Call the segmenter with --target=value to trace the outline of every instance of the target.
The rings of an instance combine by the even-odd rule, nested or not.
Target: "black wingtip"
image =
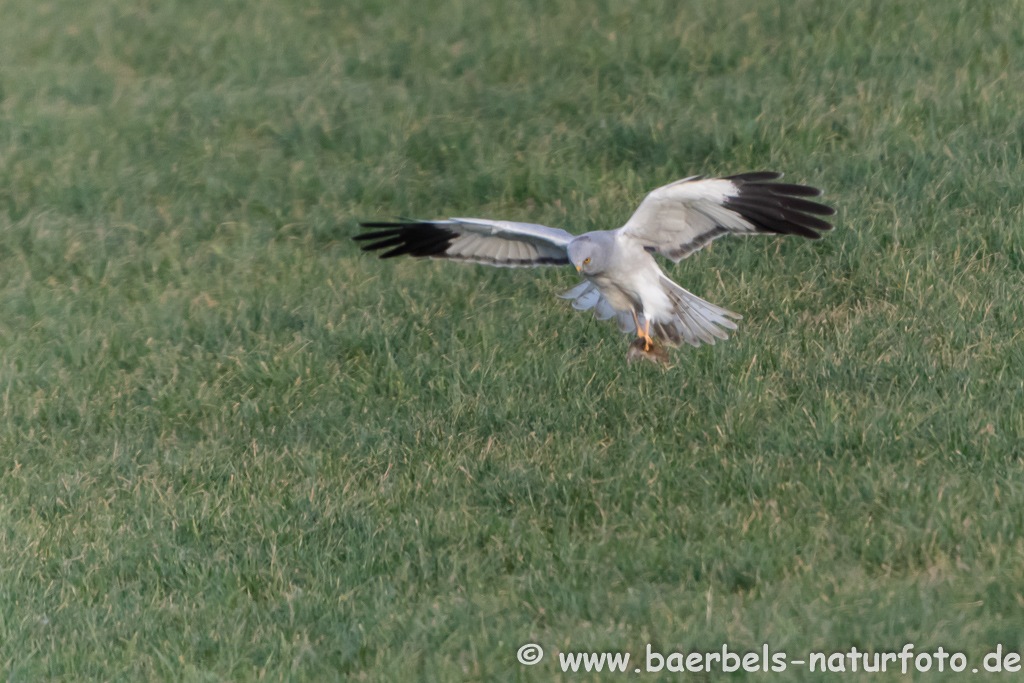
[[[762,182],[776,180],[783,178],[784,174],[780,172],[775,172],[759,171],[757,172],[748,172],[731,176],[724,178],[727,180],[739,181],[745,183]]]
[[[833,207],[806,199],[823,195],[821,190],[810,186],[770,182],[782,178],[784,174],[773,172],[752,172],[727,177],[737,185],[738,195],[726,200],[725,205],[737,212],[762,232],[799,235],[811,239],[821,238],[821,232],[833,230],[833,226],[818,216],[833,216],[836,212]]]
[[[353,241],[369,241],[360,248],[368,252],[388,249],[379,258],[386,259],[406,255],[417,257],[426,257],[444,254],[457,234],[439,224],[417,221],[389,222],[361,221],[360,226],[370,231],[353,236]]]
[[[417,224],[413,221],[406,221],[396,222],[393,221],[389,222],[359,222],[360,227],[370,229],[391,228],[404,227],[402,226]]]
[[[752,186],[762,186],[777,194],[783,194],[788,196],[801,197],[817,197],[823,194],[822,190],[814,187],[794,184],[774,183],[758,183],[745,183],[745,185]]]

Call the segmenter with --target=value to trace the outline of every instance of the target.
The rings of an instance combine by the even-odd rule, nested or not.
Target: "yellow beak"
[[[581,266],[579,265],[577,265],[575,266],[578,273],[581,271]]]

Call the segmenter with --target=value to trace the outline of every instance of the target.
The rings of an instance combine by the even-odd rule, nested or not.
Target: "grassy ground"
[[[0,669],[9,680],[336,680],[585,680],[558,670],[556,652],[721,649],[803,652],[859,649],[961,649],[975,666],[997,644],[1020,652],[1024,619],[1024,8],[1020,3],[950,0],[922,3],[707,0],[676,2],[253,2],[0,0],[0,582]],[[679,352],[671,369],[624,365],[627,338],[554,297],[576,281],[572,271],[503,271],[433,262],[376,262],[350,243],[358,219],[476,215],[546,222],[575,232],[620,226],[647,189],[688,174],[784,169],[792,181],[821,185],[838,210],[836,231],[820,242],[768,238],[722,241],[668,272],[690,290],[746,316],[729,343]],[[514,658],[523,642],[541,643],[547,658],[529,669]],[[791,667],[786,677],[818,680]]]

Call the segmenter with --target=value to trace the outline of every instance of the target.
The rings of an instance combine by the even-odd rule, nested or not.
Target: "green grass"
[[[701,0],[690,2],[249,2],[0,2],[0,561],[0,672],[10,680],[587,680],[557,671],[556,652],[732,649],[788,652],[956,648],[977,664],[992,648],[1024,649],[1024,9],[1020,3],[950,0],[922,3]],[[620,226],[647,190],[680,176],[783,169],[790,180],[822,186],[838,212],[835,232],[818,242],[770,238],[724,240],[667,272],[690,291],[746,316],[729,343],[677,352],[672,368],[624,364],[628,338],[554,297],[576,281],[575,273],[370,259],[350,241],[360,219],[473,215],[545,222],[575,232]],[[531,669],[515,662],[517,647],[532,640],[549,654]]]

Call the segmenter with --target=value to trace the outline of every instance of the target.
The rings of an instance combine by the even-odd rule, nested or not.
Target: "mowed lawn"
[[[560,673],[557,652],[721,650],[835,651],[961,650],[975,667],[991,649],[1024,649],[1024,8],[1019,3],[954,0],[924,3],[703,0],[688,2],[491,2],[383,0],[249,2],[0,0],[0,675],[10,680],[595,680],[599,675]],[[578,280],[573,270],[501,270],[432,261],[376,261],[350,242],[360,220],[466,215],[542,222],[576,232],[621,226],[648,189],[687,175],[782,169],[790,181],[825,187],[837,229],[820,241],[766,237],[723,240],[666,272],[690,290],[745,317],[728,343],[677,351],[669,368],[624,362],[629,338],[555,297]],[[540,665],[520,666],[515,652],[530,641],[547,651]],[[743,674],[754,680],[820,679],[793,666],[784,674]],[[664,673],[602,675],[656,681]]]

